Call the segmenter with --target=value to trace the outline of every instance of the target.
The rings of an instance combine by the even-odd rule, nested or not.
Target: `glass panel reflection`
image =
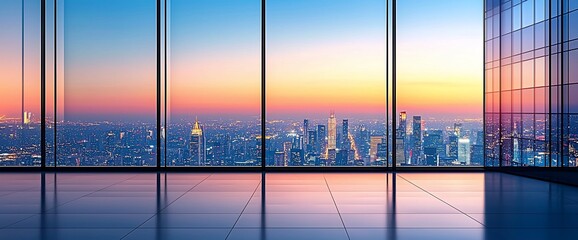
[[[312,1],[297,0],[291,1],[269,0],[267,4],[267,89],[266,93],[267,131],[266,162],[267,166],[380,166],[387,165],[388,154],[388,138],[385,120],[386,116],[385,45],[385,2],[376,0],[364,1],[345,0],[339,1],[316,0]]]
[[[57,124],[57,166],[156,166],[156,66],[156,1],[152,0],[64,0],[58,2],[61,9],[59,19],[62,23],[59,32],[63,54],[60,66],[63,70],[57,80],[60,87],[56,92],[63,100],[58,102],[59,120]]]
[[[227,1],[183,0],[170,0],[168,4],[168,58],[167,101],[168,119],[166,135],[167,147],[166,166],[261,166],[261,41],[261,2],[257,0]]]

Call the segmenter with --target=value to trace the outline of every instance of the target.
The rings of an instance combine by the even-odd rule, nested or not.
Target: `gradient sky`
[[[398,111],[405,110],[411,115],[419,115],[450,118],[454,117],[482,117],[483,101],[483,14],[483,1],[475,0],[435,0],[398,0],[398,45],[397,58],[398,70],[397,95]]]
[[[0,117],[5,116],[11,118],[21,118],[22,100],[22,26],[21,22],[22,18],[22,1],[0,1],[0,112]],[[35,1],[27,1],[25,7],[25,30],[24,75],[24,110],[34,113],[33,119],[38,120],[40,111],[40,59],[39,54],[40,50],[39,39],[39,15],[37,13],[40,7],[39,2]]]
[[[337,112],[338,118],[362,116],[385,116],[385,6],[383,0],[267,0],[267,104],[268,118],[326,117],[331,109]],[[61,75],[63,104],[60,108],[67,120],[137,119],[147,121],[154,119],[156,108],[156,71],[155,0],[69,0],[62,1],[63,25],[63,71]],[[169,17],[169,106],[172,117],[215,116],[257,116],[260,112],[260,0],[231,1],[225,0],[171,0]],[[407,110],[409,114],[482,116],[482,0],[398,0],[398,110]],[[18,1],[2,1],[0,12],[1,32],[0,36],[2,81],[0,115],[19,114],[20,101],[10,101],[20,97],[19,58],[19,23],[12,20],[20,18]]]

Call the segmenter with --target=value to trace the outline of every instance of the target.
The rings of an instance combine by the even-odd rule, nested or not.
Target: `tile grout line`
[[[259,185],[258,183],[255,189],[239,215],[236,220],[232,227],[230,229],[225,238],[225,240],[229,238],[230,235],[234,229],[236,225],[240,219],[244,212],[247,207],[255,194],[261,185],[264,184],[260,179],[259,181]],[[263,214],[263,212],[260,213]],[[262,204],[264,204],[263,202]]]
[[[138,174],[135,175],[135,176],[124,179],[120,181],[91,192],[63,203],[48,209],[46,209],[42,212],[38,213],[33,213],[29,216],[25,218],[13,223],[0,228],[1,229],[7,229],[14,225],[27,220],[38,215],[42,215],[47,213],[47,211],[55,209],[59,207],[67,204],[85,197],[92,194],[100,191],[120,183],[124,182],[133,178],[137,176]],[[53,184],[57,185],[57,184],[56,180]],[[54,194],[58,194],[55,191]]]
[[[411,184],[428,194],[432,196],[442,202],[446,204],[457,211],[471,219],[480,224],[484,227],[486,227],[486,225],[474,218],[466,213],[462,211],[456,207],[443,200],[437,196],[426,190],[422,188],[416,184],[412,182],[400,175],[398,175],[398,176],[406,181]]]
[[[326,174],[323,174],[324,180],[328,189],[328,190],[336,208],[338,214],[341,221],[346,234],[348,239],[350,240],[351,239],[348,232],[347,228],[344,223],[343,219],[341,215],[338,207],[332,193],[326,178],[325,175]]]
[[[127,233],[122,237],[119,239],[124,239],[147,222],[154,218],[154,217],[158,215],[165,209],[176,201],[178,200],[186,194],[188,193],[203,182],[211,176],[213,175],[212,173],[186,191],[183,192],[179,197],[172,201],[164,207],[155,213],[150,217],[134,228]]]

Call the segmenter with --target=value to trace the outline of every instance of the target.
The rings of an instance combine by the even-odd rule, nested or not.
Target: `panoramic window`
[[[483,36],[483,25],[482,20],[483,2],[476,0],[455,1],[451,0],[430,1],[426,0],[400,0],[397,4],[397,61],[396,136],[396,166],[484,166],[483,141],[484,137],[483,126],[483,70],[482,66],[483,50],[482,42]]]
[[[257,0],[227,1],[189,0],[172,0],[167,2],[168,69],[167,88],[166,166],[261,166],[261,2]]]
[[[58,43],[61,48],[59,58],[59,70],[56,93],[58,99],[57,106],[58,116],[57,121],[56,160],[57,166],[156,166],[157,152],[156,141],[157,137],[156,118],[157,109],[156,80],[156,0],[86,0],[84,1],[58,1],[59,17]]]
[[[298,0],[292,1],[268,0],[266,10],[267,22],[266,113],[266,166],[387,166],[388,152],[386,129],[386,50],[385,46],[386,30],[386,10],[385,1],[358,1],[350,0],[336,1],[318,0],[308,1]]]
[[[40,72],[40,15],[40,1],[0,1],[0,8],[0,49],[0,80],[1,84],[0,89],[0,166],[37,166],[41,164],[41,129]]]

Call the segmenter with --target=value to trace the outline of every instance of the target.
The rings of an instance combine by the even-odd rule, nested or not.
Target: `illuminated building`
[[[328,120],[328,142],[327,149],[335,149],[337,148],[336,144],[337,136],[337,131],[336,126],[337,126],[336,122],[335,113],[333,112],[332,111]]]
[[[193,165],[200,166],[205,165],[206,150],[205,145],[205,141],[202,128],[199,123],[197,119],[196,119],[193,127],[191,131],[189,146],[189,150],[190,162]]]
[[[371,136],[370,139],[370,163],[372,163],[376,161],[377,159],[378,143],[379,144],[383,142],[383,137],[381,136]]]
[[[470,165],[471,152],[470,145],[470,140],[468,139],[463,139],[463,138],[458,140],[458,160],[461,164]]]
[[[413,144],[412,149],[411,159],[411,163],[415,165],[422,165],[421,160],[422,160],[421,156],[422,152],[422,125],[421,116],[413,116],[412,127],[412,139],[411,143]]]

